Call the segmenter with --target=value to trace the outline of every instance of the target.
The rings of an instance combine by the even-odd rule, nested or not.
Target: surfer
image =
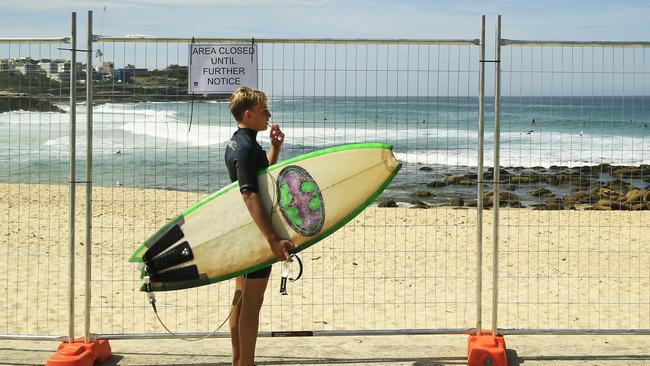
[[[257,171],[276,163],[284,140],[284,135],[277,124],[272,124],[269,137],[271,145],[268,155],[256,141],[257,133],[267,129],[271,115],[267,107],[267,96],[262,92],[251,88],[241,87],[230,97],[229,108],[239,127],[226,146],[225,159],[231,181],[238,180],[241,194],[249,213],[266,239],[276,258],[281,261],[289,260],[289,250],[295,247],[291,241],[280,239],[271,226],[269,214],[264,211],[258,192]],[[236,278],[236,286],[233,302],[233,310],[229,321],[230,327],[234,366],[249,366],[254,365],[255,346],[258,333],[259,315],[271,270],[270,266]]]

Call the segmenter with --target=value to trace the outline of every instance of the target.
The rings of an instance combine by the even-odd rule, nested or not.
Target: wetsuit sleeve
[[[238,181],[241,193],[248,192],[259,192],[259,188],[257,179],[256,158],[255,154],[241,154],[235,162],[235,166],[237,173]]]

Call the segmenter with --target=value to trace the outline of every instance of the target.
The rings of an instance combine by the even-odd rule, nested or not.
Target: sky
[[[116,36],[133,35],[245,38],[250,37],[330,38],[478,38],[480,15],[487,15],[487,37],[492,38],[496,15],[502,15],[503,37],[513,39],[602,40],[650,40],[650,2],[634,0],[626,1],[578,1],[556,0],[535,1],[513,0],[483,0],[433,1],[415,0],[391,1],[379,0],[107,0],[0,0],[0,38],[19,37],[55,37],[66,35],[70,28],[70,12],[77,11],[80,34],[86,29],[86,15],[88,10],[94,10],[95,34]]]
[[[94,12],[94,31],[95,35],[114,36],[144,35],[161,37],[262,38],[374,38],[397,39],[477,39],[480,35],[480,16],[486,14],[486,59],[492,59],[494,54],[494,31],[497,15],[502,15],[502,38],[525,40],[624,41],[650,41],[650,1],[554,0],[535,1],[515,0],[459,0],[453,1],[421,0],[93,0],[0,0],[0,38],[64,37],[70,33],[70,13],[76,10],[78,19],[78,46],[85,45],[88,9]],[[514,58],[508,56],[514,70],[518,67],[538,68],[537,62],[543,64],[545,69],[571,68],[579,60],[583,60],[574,71],[579,75],[593,67],[597,70],[633,71],[641,74],[618,78],[614,81],[591,79],[581,75],[580,84],[595,85],[594,93],[647,95],[650,79],[645,68],[650,49],[629,49],[616,51],[579,49],[575,50],[544,50],[544,54],[520,53],[516,47],[506,47]],[[152,69],[167,67],[165,61],[169,55],[177,57],[168,63],[186,63],[186,52],[159,48],[160,58],[153,53],[146,54],[141,43],[136,50],[125,46],[111,54],[111,46],[102,45],[105,59],[97,60],[96,65],[106,60],[115,61],[116,68],[131,64]],[[532,82],[509,77],[507,88],[526,94],[566,94],[563,82],[545,74],[545,79]],[[379,75],[378,79],[390,81],[399,78],[394,88],[386,88],[386,94],[407,93],[424,75],[414,75],[414,83],[402,75]],[[474,92],[476,80],[458,77],[451,71],[445,74],[452,83],[441,79],[436,81],[452,84],[458,81]],[[357,83],[366,81],[337,74],[316,76],[321,81],[342,76],[336,87],[347,88],[347,82]],[[450,70],[461,68],[460,60],[478,60],[477,53],[466,57],[458,53],[446,67]],[[408,63],[397,68],[417,68],[406,64],[420,60],[417,56],[389,58]],[[334,54],[330,51],[327,55],[315,54],[313,64],[327,62]],[[12,47],[10,56],[32,52],[29,48]],[[42,57],[63,57],[65,51],[57,51]],[[486,72],[486,85],[492,85],[493,73]],[[354,64],[337,66],[341,70],[358,67]],[[465,92],[457,88],[448,93],[461,95]],[[283,83],[287,77],[274,78],[274,83]],[[7,57],[5,49],[0,47],[0,57]],[[282,64],[281,55],[276,55],[278,65]],[[335,89],[325,90],[326,94],[337,93]],[[381,60],[387,58],[377,53],[376,58]],[[445,54],[446,48],[433,51]],[[287,82],[296,83],[295,77]]]

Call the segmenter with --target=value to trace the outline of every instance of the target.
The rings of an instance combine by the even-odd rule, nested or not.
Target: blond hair
[[[267,103],[267,97],[262,91],[247,87],[241,87],[233,92],[233,93],[229,100],[229,107],[232,114],[236,121],[240,122],[242,121],[244,112],[251,109],[257,105],[263,105]]]

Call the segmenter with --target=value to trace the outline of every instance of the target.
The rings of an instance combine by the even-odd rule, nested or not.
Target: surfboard
[[[259,194],[263,207],[270,215],[273,228],[281,238],[291,240],[296,246],[292,253],[300,252],[330,235],[350,221],[372,203],[394,178],[402,166],[393,155],[391,145],[372,143],[362,143],[338,146],[312,152],[283,161],[258,172]],[[223,281],[267,266],[277,261],[266,240],[251,217],[241,196],[237,182],[233,182],[190,207],[164,225],[141,244],[129,258],[130,262],[139,263],[142,279],[147,275],[150,285],[147,289],[143,284],[141,290],[164,291],[184,289]]]

